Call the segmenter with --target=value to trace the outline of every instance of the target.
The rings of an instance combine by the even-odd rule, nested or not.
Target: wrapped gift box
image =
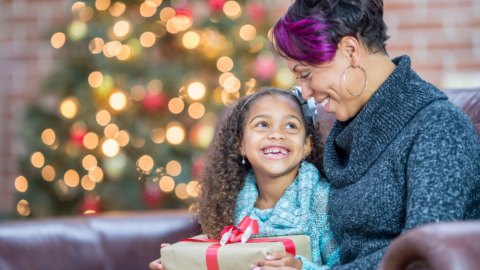
[[[213,242],[193,242],[187,241],[179,242],[161,249],[161,262],[165,270],[240,270],[242,269],[249,270],[251,265],[258,260],[264,260],[272,251],[286,251],[285,244],[280,241],[275,241],[275,239],[290,239],[293,243],[295,248],[294,255],[301,255],[310,260],[311,258],[310,237],[305,235],[291,235],[289,236],[283,236],[264,238],[252,238],[246,243],[229,243],[223,246]],[[255,243],[255,241],[263,241],[260,239],[266,239],[276,242]],[[193,238],[195,239],[206,239],[206,236],[201,235]],[[210,256],[208,266],[207,264],[207,256]]]

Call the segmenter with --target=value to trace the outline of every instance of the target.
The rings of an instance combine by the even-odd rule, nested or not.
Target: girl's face
[[[260,98],[252,107],[249,114],[244,127],[244,135],[242,143],[241,151],[245,153],[246,157],[251,164],[256,176],[260,174],[269,177],[278,177],[289,173],[298,168],[299,164],[302,160],[311,150],[310,137],[306,138],[306,130],[302,115],[301,109],[294,101],[287,97],[282,95],[267,95]]]

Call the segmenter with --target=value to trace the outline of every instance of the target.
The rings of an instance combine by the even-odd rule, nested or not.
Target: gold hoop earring
[[[351,92],[349,90],[346,84],[346,76],[348,69],[352,67],[353,66],[350,66],[345,70],[343,78],[343,82],[345,87],[349,94],[353,95],[354,96],[359,96],[364,93],[367,87],[368,83],[367,73],[366,72],[364,68],[359,65],[358,67],[362,69],[365,75],[365,81],[366,79],[365,86],[362,92],[358,94],[354,94]]]

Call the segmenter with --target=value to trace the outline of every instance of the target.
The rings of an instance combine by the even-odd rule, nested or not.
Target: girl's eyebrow
[[[266,118],[270,118],[270,116],[268,115],[262,114],[264,115],[258,115],[253,118],[252,119],[250,122],[250,123],[257,118],[263,118],[261,117]]]
[[[261,114],[263,115],[258,115],[251,119],[250,123],[254,121],[257,118],[271,118],[271,116],[269,115]],[[285,115],[284,118],[286,119],[290,118],[294,118],[296,119],[303,125],[302,121],[296,116],[294,115],[289,114],[291,115]]]

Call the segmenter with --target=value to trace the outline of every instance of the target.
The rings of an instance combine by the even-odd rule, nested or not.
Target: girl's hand
[[[256,270],[295,270],[293,269],[301,270],[303,265],[302,261],[297,259],[290,254],[284,251],[274,251],[266,257],[266,260],[260,260],[256,262],[256,264],[251,266],[251,269]]]
[[[163,266],[161,264],[161,259],[158,259],[154,261],[149,264],[149,268],[153,270],[156,270],[163,269]],[[163,248],[170,245],[170,244],[163,243],[165,244],[161,244],[161,248]]]

